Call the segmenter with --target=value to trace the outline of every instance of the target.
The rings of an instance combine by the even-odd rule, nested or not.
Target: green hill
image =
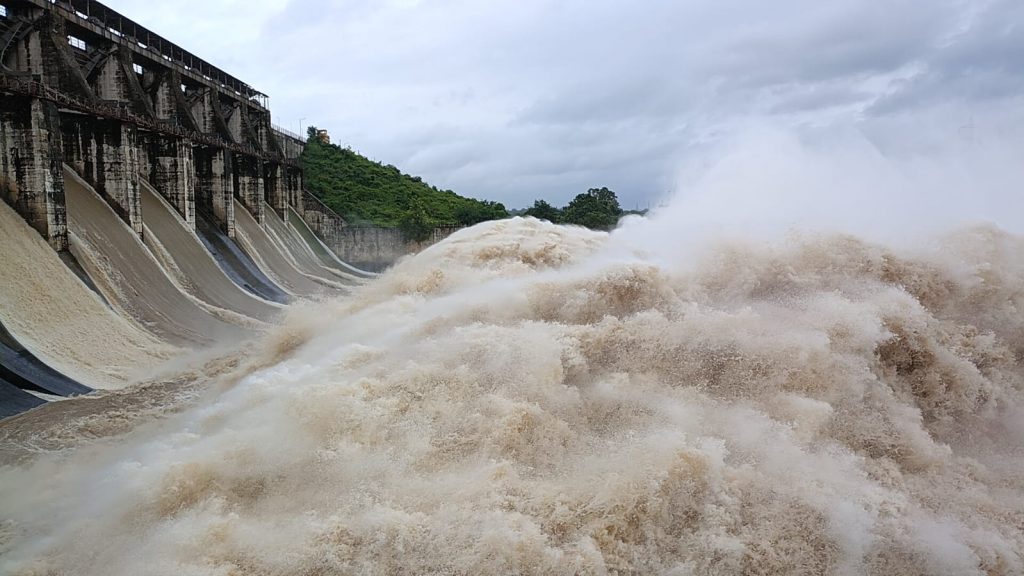
[[[321,142],[316,136],[316,127],[310,127],[308,140],[300,160],[303,168],[305,186],[329,207],[348,221],[355,224],[365,223],[386,227],[401,227],[414,237],[424,236],[434,227],[446,225],[471,225],[479,222],[509,217],[503,204],[463,197],[450,190],[441,190],[424,182],[420,178],[404,174],[396,167],[372,161],[349,149]]]

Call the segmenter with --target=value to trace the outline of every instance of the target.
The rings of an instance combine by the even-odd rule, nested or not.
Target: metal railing
[[[33,97],[52,102],[62,107],[132,124],[150,131],[179,137],[185,139],[287,165],[298,167],[298,162],[275,154],[270,154],[251,144],[245,144],[229,141],[216,135],[198,132],[173,123],[160,121],[130,110],[127,104],[100,100],[86,101],[50,87],[42,83],[38,76],[14,76],[0,73],[0,90]]]
[[[304,144],[307,141],[298,134],[287,129],[281,126],[276,124],[272,124],[273,130],[283,135],[296,140]]]
[[[303,204],[306,210],[314,210],[323,213],[329,219],[336,221],[339,227],[348,227],[348,223],[315,195],[307,189],[303,189]],[[312,208],[308,205],[311,203],[315,206]]]

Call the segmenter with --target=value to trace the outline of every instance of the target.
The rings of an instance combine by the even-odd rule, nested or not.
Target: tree
[[[507,217],[508,213],[503,204],[491,201],[480,201],[468,199],[457,206],[454,212],[455,218],[457,223],[465,226],[471,226],[478,223]]]
[[[412,206],[402,214],[399,223],[399,227],[402,232],[404,239],[408,242],[422,242],[430,238],[432,232],[435,226],[433,222],[431,222],[422,206],[417,203]]]
[[[617,224],[622,212],[615,193],[606,187],[592,188],[585,193],[577,195],[563,211],[563,223],[580,225],[593,229],[609,230]]]
[[[543,199],[539,199],[534,202],[532,207],[526,210],[525,215],[548,221],[554,223],[559,223],[562,219],[562,212]]]

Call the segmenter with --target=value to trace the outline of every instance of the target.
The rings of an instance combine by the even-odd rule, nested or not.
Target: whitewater
[[[0,572],[7,574],[201,575],[368,574],[1022,574],[1024,565],[1024,236],[989,223],[947,227],[917,244],[880,240],[878,235],[785,228],[780,234],[694,234],[670,207],[649,220],[632,219],[611,234],[518,218],[466,228],[340,297],[290,306],[279,324],[242,349],[183,374],[172,383],[151,382],[61,406],[92,402],[116,415],[111,421],[67,408],[58,423],[21,418],[17,427],[0,427]],[[679,209],[700,214],[692,202]]]

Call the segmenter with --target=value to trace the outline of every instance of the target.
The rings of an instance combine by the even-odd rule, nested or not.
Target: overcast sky
[[[976,123],[1024,108],[1024,3],[1019,0],[652,0],[289,0],[109,0],[107,4],[270,95],[274,121],[298,133],[300,123],[328,129],[334,141],[462,194],[501,201],[511,208],[528,206],[537,197],[561,204],[589,187],[607,186],[617,191],[624,207],[651,205],[677,184],[681,165],[709,143],[756,119],[807,131],[839,126],[892,135],[921,128],[909,118],[939,119],[950,137],[973,137]]]

